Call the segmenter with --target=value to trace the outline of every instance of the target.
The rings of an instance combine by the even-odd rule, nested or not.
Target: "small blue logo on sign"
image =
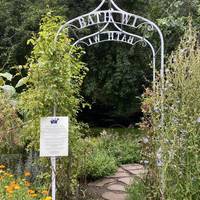
[[[56,118],[51,120],[51,124],[57,124],[59,120],[59,118]]]

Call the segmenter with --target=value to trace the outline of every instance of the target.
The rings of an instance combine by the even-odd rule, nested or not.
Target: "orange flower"
[[[12,181],[10,184],[10,186],[15,186],[16,185],[16,181]]]
[[[27,181],[25,181],[25,186],[28,187],[32,184],[31,183]]]
[[[47,190],[43,190],[45,191],[42,191],[43,196],[44,195],[48,195],[49,192]]]
[[[32,175],[31,174],[29,171],[25,171],[24,174],[24,176],[28,177]]]
[[[14,187],[15,190],[19,190],[20,188],[21,187],[17,184],[15,184]]]
[[[14,181],[13,181],[7,186],[5,186],[6,192],[10,194],[11,194],[15,191],[13,190],[19,190],[20,188],[19,184],[18,184]]]
[[[10,194],[14,193],[13,192],[13,188],[10,184],[9,186],[5,186],[6,192]]]
[[[31,194],[35,194],[35,191],[33,190],[28,190],[28,193]]]
[[[4,165],[0,165],[0,169],[5,169],[5,166]]]

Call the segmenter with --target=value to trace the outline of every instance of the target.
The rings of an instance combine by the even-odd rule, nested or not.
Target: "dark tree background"
[[[150,68],[151,56],[151,52],[147,49],[145,49],[138,45],[134,48],[125,44],[115,43],[104,43],[85,49],[87,53],[83,59],[87,64],[90,70],[85,80],[82,92],[88,102],[92,105],[92,109],[84,109],[80,116],[81,119],[95,126],[110,126],[118,124],[125,126],[132,124],[138,121],[141,115],[140,108],[140,96],[146,86],[148,86],[152,78],[152,69]],[[50,10],[53,10],[54,14],[64,16],[66,20],[70,19],[93,10],[100,2],[100,0],[20,0],[1,0],[0,9],[0,67],[1,71],[7,71],[14,73],[12,67],[16,65],[22,65],[26,63],[26,59],[29,55],[32,47],[27,45],[27,41],[32,35],[38,31],[41,17]],[[159,25],[163,32],[165,38],[166,48],[166,56],[170,54],[178,44],[181,37],[187,27],[189,15],[193,20],[193,24],[199,29],[200,19],[200,0],[168,0],[115,0],[120,7],[129,12],[141,15],[150,19]]]

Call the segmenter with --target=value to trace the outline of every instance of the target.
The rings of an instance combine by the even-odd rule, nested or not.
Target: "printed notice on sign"
[[[43,157],[57,157],[68,156],[68,133],[69,121],[68,117],[48,117],[44,118],[41,118],[40,131],[40,156]]]

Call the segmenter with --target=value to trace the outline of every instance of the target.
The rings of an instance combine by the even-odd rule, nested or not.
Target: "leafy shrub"
[[[144,97],[143,110],[145,114],[145,120],[141,126],[146,129],[146,141],[143,150],[146,160],[149,161],[149,171],[146,182],[147,194],[148,199],[164,199],[169,200],[174,199],[178,200],[187,199],[199,199],[200,195],[200,167],[200,137],[199,133],[200,121],[200,68],[200,47],[197,39],[199,35],[190,27],[183,38],[179,47],[176,52],[173,53],[169,60],[166,72],[165,93],[165,99],[160,98],[161,81],[158,79],[156,84],[157,88],[155,92],[147,90]],[[164,116],[163,127],[160,120],[162,113]],[[162,103],[164,107],[162,112]]]
[[[115,158],[109,155],[105,150],[96,149],[87,157],[86,161],[85,168],[84,174],[85,173],[89,179],[96,179],[107,176],[112,174],[116,171],[117,167],[116,163]]]
[[[117,133],[110,135],[111,134],[108,135],[106,131],[103,131],[99,140],[99,148],[103,150],[104,148],[108,153],[108,154],[116,159],[118,165],[123,164],[128,164],[133,163],[140,162],[140,153],[139,138],[134,136],[131,134],[126,134],[128,135],[123,134],[119,134]]]
[[[81,162],[82,162],[82,167],[80,177],[86,176],[86,178],[95,179],[110,175],[114,173],[117,167],[122,164],[133,163],[140,161],[140,149],[138,141],[139,141],[139,137],[134,136],[130,134],[125,135],[117,133],[113,130],[111,130],[112,134],[108,134],[109,130],[105,130],[101,132],[100,137],[90,137],[83,139],[82,143],[82,147],[85,152]]]

